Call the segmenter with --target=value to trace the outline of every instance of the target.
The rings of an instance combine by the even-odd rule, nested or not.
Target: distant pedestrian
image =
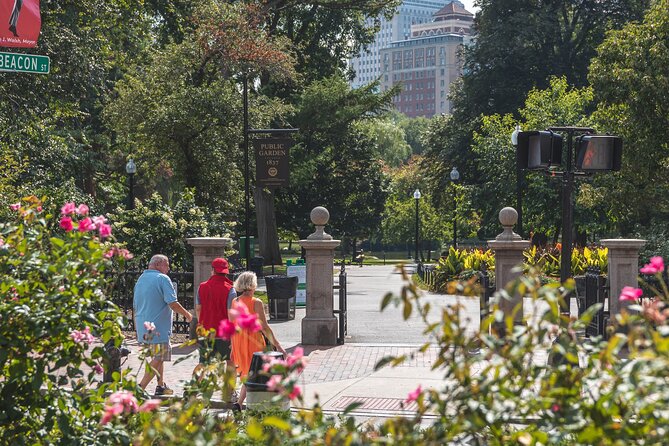
[[[195,312],[198,322],[198,327],[202,327],[209,332],[216,332],[222,320],[228,320],[228,311],[237,295],[232,282],[228,277],[229,267],[227,260],[223,258],[216,258],[211,262],[212,270],[210,278],[206,281],[201,283],[195,298]],[[210,333],[207,338],[199,340],[200,354],[199,363],[192,373],[197,375],[204,365],[215,359],[226,361],[229,371],[234,369],[231,357],[231,341],[216,337],[215,334]]]
[[[145,389],[154,376],[157,375],[157,384],[155,395],[172,395],[173,391],[164,381],[164,361],[171,361],[171,353],[170,336],[172,332],[173,310],[185,317],[189,323],[192,319],[192,315],[178,303],[175,289],[167,274],[169,270],[169,261],[166,256],[158,254],[152,257],[147,268],[139,278],[134,288],[134,303],[135,323],[138,342],[145,344],[152,359],[150,363],[150,369],[146,371],[140,383],[140,388]]]
[[[233,361],[237,367],[237,371],[241,378],[245,379],[248,375],[254,352],[264,351],[266,346],[265,338],[279,351],[286,354],[267,322],[262,301],[254,297],[254,293],[257,287],[257,278],[254,272],[243,272],[233,284],[239,296],[232,302],[232,309],[246,310],[250,314],[256,314],[262,330],[254,333],[246,330],[234,334],[232,338],[232,355]],[[240,408],[246,396],[246,386],[243,385],[240,392],[237,408]],[[230,319],[234,320],[232,314]]]

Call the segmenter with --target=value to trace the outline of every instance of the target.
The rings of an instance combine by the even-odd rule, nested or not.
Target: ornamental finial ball
[[[517,222],[518,218],[518,214],[516,210],[512,207],[504,207],[499,213],[499,221],[503,227],[509,226],[513,227]]]
[[[329,220],[330,216],[329,211],[325,207],[319,206],[311,210],[310,216],[312,223],[317,226],[323,226],[327,224]]]

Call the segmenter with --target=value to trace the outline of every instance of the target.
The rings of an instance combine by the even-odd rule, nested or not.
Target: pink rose
[[[300,397],[301,397],[302,393],[301,389],[299,386],[295,385],[293,388],[293,389],[288,396],[288,397],[290,400],[294,400]]]
[[[121,405],[121,411],[128,413],[136,413],[138,410],[138,406],[137,401],[133,394],[128,391],[124,390],[113,393],[109,398],[108,401],[112,405]]]
[[[122,257],[127,260],[131,259],[134,257],[132,253],[130,253],[127,249],[123,248],[122,248],[118,250],[119,255]]]
[[[650,275],[663,272],[665,268],[662,256],[655,256],[650,259],[650,262],[640,269],[640,272],[644,274],[650,274]]]
[[[622,302],[625,301],[635,301],[642,296],[643,292],[641,289],[628,286],[625,286],[622,290],[618,300]]]
[[[282,386],[281,387],[281,383],[283,379],[281,375],[272,375],[268,381],[267,384],[267,389],[270,391],[280,391]]]
[[[139,408],[139,412],[150,412],[161,406],[161,400],[157,399],[149,399],[144,402]]]
[[[288,355],[287,360],[286,358],[287,366],[291,367],[297,363],[301,363],[303,358],[303,348],[301,347],[296,347],[292,353]]]
[[[70,337],[77,343],[85,343],[89,345],[95,341],[94,336],[90,332],[90,328],[86,326],[84,330],[74,330],[70,333]]]
[[[217,337],[221,338],[225,340],[230,340],[233,335],[235,334],[236,330],[235,324],[228,320],[221,320],[217,332]]]
[[[74,213],[76,212],[76,207],[74,203],[72,202],[67,202],[61,209],[61,214],[62,216],[75,214]]]
[[[416,401],[422,393],[422,388],[420,384],[416,389],[408,394],[406,401],[408,403]]]
[[[9,206],[11,211],[18,211],[20,208],[20,203],[14,203]]]
[[[99,375],[103,373],[103,369],[101,365],[100,367],[100,364],[95,364],[93,367],[94,372]]]
[[[100,238],[105,238],[111,235],[112,230],[110,225],[105,224],[101,224],[99,227],[99,232]]]
[[[237,324],[242,330],[246,330],[252,333],[259,332],[262,328],[260,323],[256,314],[248,314],[246,315],[240,315],[236,320]]]
[[[83,203],[79,205],[76,210],[76,213],[81,216],[87,216],[89,212],[89,208],[85,203],[84,205]]]
[[[98,229],[101,225],[106,223],[107,221],[107,220],[103,215],[99,215],[99,216],[92,217],[92,221]]]
[[[145,321],[144,324],[143,323],[145,329],[150,332],[155,330],[156,328],[155,324],[154,323],[149,321]]]
[[[115,248],[108,250],[104,255],[105,258],[110,259],[114,257],[116,253],[116,248]]]
[[[95,229],[95,226],[89,217],[86,217],[79,222],[79,224],[78,228],[79,232],[87,232],[91,231]]]
[[[73,225],[71,217],[63,216],[60,221],[60,227],[67,232],[69,232],[73,230]]]

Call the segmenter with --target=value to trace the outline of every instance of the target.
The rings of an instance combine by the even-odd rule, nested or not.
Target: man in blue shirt
[[[177,302],[176,290],[167,274],[169,270],[169,261],[166,256],[158,254],[152,257],[146,270],[141,275],[134,288],[134,305],[135,323],[138,342],[145,344],[152,359],[150,363],[150,369],[146,371],[140,383],[140,388],[145,389],[154,376],[157,375],[156,395],[170,395],[174,392],[164,383],[164,361],[171,361],[171,353],[170,336],[172,332],[173,311],[183,315],[189,323],[193,316]]]

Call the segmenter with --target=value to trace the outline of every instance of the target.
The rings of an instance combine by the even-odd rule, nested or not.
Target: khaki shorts
[[[166,362],[172,361],[172,349],[171,345],[168,341],[167,343],[147,343],[142,345],[148,349],[148,356],[155,360],[157,359]]]

